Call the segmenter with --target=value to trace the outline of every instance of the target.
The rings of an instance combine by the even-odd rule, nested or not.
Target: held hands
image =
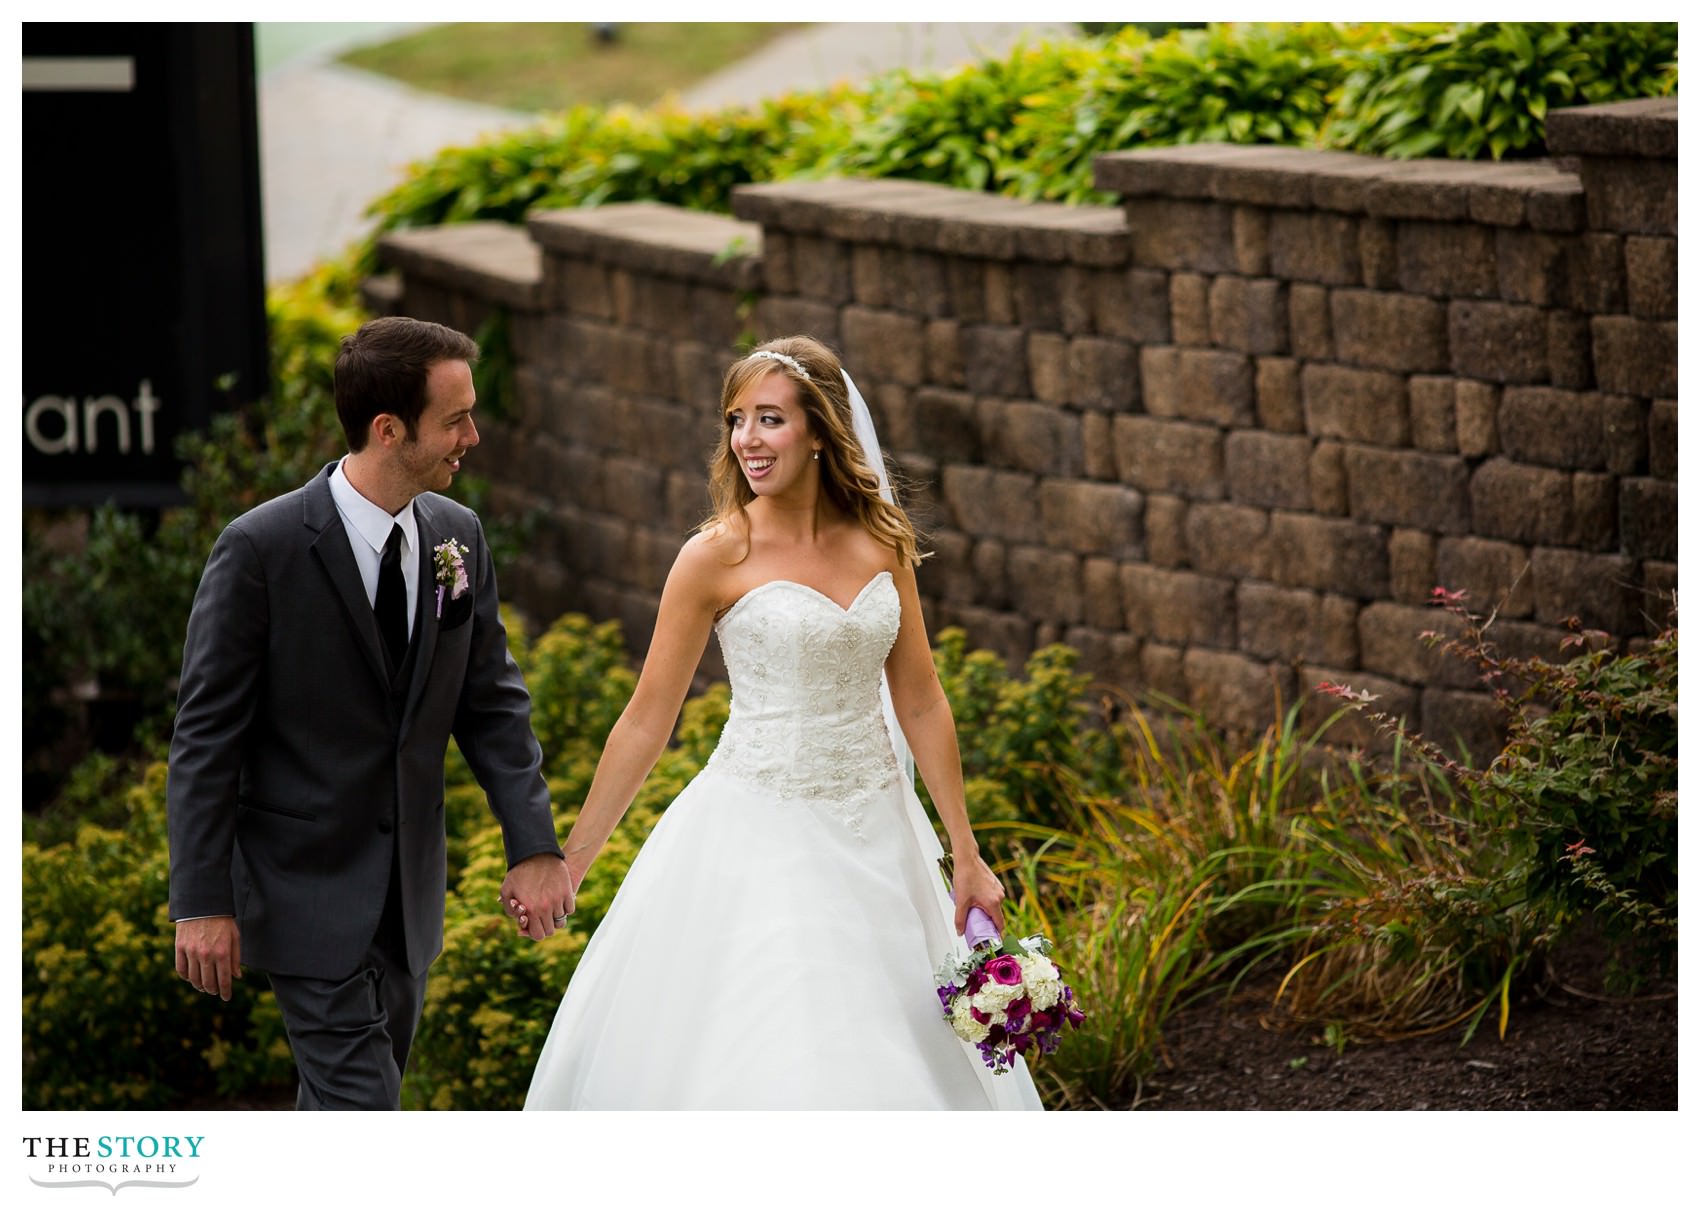
[[[955,930],[959,935],[964,931],[970,909],[977,906],[989,916],[1000,934],[1004,931],[1004,921],[1001,903],[1005,895],[1001,882],[976,851],[955,866],[953,893],[955,904]]]
[[[550,854],[538,854],[523,860],[510,869],[500,888],[500,902],[504,912],[515,919],[518,932],[537,941],[547,937],[564,924],[574,907],[575,884],[564,860]]]
[[[235,917],[221,916],[182,921],[176,924],[175,965],[177,973],[200,992],[217,995],[226,1002],[231,1000],[234,980],[240,977],[240,936]]]

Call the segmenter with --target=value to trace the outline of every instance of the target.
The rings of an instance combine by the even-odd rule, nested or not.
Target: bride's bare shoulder
[[[706,590],[710,596],[718,595],[733,568],[747,552],[748,539],[724,523],[717,523],[694,534],[681,546],[668,579],[679,581],[695,590]]]

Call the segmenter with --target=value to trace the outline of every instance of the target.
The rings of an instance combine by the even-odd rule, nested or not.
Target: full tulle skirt
[[[849,817],[827,802],[785,798],[719,771],[711,763],[667,809],[646,841],[572,977],[533,1076],[525,1109],[1042,1109],[1026,1068],[994,1076],[945,1023],[931,977],[935,966],[957,945],[941,880],[915,826],[914,790],[901,784],[873,795]]]

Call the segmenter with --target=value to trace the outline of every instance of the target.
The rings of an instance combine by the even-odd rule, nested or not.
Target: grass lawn
[[[358,68],[390,76],[416,88],[518,111],[548,111],[583,103],[648,105],[670,91],[681,91],[800,25],[776,23],[621,23],[614,43],[598,43],[591,25],[580,23],[461,23],[434,27],[379,45],[352,50],[341,60]]]

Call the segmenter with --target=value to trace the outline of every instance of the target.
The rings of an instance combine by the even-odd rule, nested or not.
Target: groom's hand
[[[223,916],[194,919],[177,923],[175,947],[176,972],[200,992],[219,995],[226,1003],[231,999],[234,979],[240,976],[240,946],[239,929],[233,917]]]
[[[573,884],[565,861],[553,855],[539,854],[523,860],[510,869],[499,891],[503,910],[515,918],[520,932],[535,940],[551,936],[557,927],[557,918],[563,919],[572,912],[574,905]]]

